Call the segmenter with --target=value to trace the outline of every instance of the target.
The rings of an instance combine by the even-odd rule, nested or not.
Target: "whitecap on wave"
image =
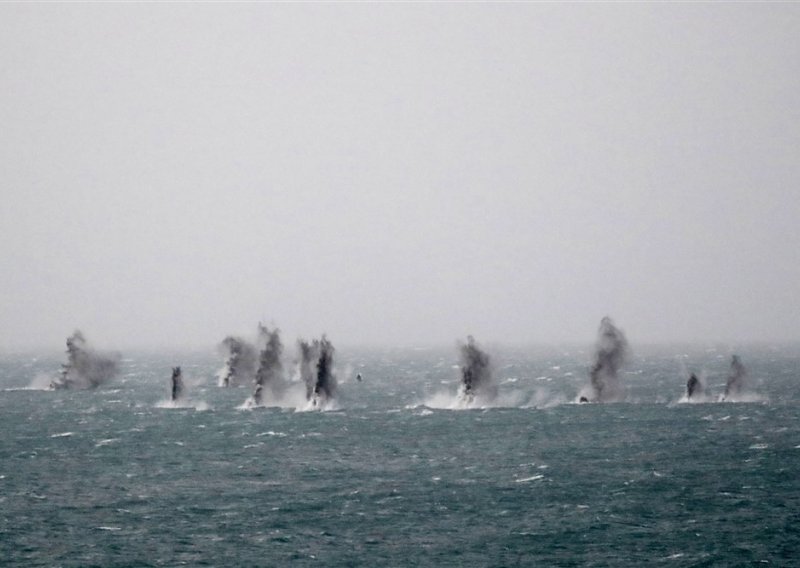
[[[516,479],[514,481],[517,483],[521,483],[542,480],[545,476],[542,474],[538,474],[529,477]]]
[[[74,435],[74,432],[64,432],[62,433],[51,434],[50,438],[53,438],[70,437]]]

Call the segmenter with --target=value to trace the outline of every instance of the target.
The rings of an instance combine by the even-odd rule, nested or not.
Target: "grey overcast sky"
[[[687,3],[394,4],[111,4],[7,4],[0,6],[0,226],[0,350],[38,346],[59,348],[75,327],[104,347],[213,345],[229,333],[253,332],[259,319],[282,327],[286,342],[327,332],[335,344],[450,343],[471,333],[483,342],[592,342],[601,316],[611,315],[633,343],[678,341],[738,342],[800,340],[800,4]]]

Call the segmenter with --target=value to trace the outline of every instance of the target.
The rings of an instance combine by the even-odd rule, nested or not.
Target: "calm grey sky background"
[[[592,342],[602,315],[611,315],[633,343],[700,340],[730,342],[800,340],[800,5],[796,4],[218,4],[7,4],[0,6],[0,224],[0,348],[60,347],[76,326],[96,345],[108,347],[213,345],[229,333],[252,332],[260,319],[281,326],[287,342],[327,332],[335,344],[450,343],[471,333],[484,342]]]

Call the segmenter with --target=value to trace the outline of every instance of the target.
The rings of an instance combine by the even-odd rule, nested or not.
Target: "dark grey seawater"
[[[496,408],[455,410],[456,349],[363,351],[341,349],[336,364],[342,384],[338,411],[299,412],[289,408],[240,409],[251,389],[220,389],[213,376],[222,363],[211,353],[126,353],[119,378],[97,391],[21,390],[57,373],[61,355],[3,355],[0,367],[0,564],[24,566],[281,566],[641,566],[646,562],[669,566],[796,565],[800,547],[800,348],[746,348],[738,351],[749,370],[750,403],[679,403],[686,383],[680,365],[705,373],[715,396],[723,391],[730,353],[720,349],[640,348],[624,374],[627,402],[602,405],[571,404],[587,376],[590,350],[491,349],[501,392]],[[182,365],[191,398],[182,409],[167,406],[171,365]]]

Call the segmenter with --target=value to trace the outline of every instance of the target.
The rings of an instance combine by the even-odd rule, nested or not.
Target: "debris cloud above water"
[[[459,346],[460,357],[461,385],[460,395],[467,404],[474,402],[476,398],[480,398],[483,402],[489,402],[497,396],[497,388],[493,383],[490,356],[480,348],[472,335],[467,337],[467,341]]]
[[[627,340],[623,332],[617,328],[609,317],[604,317],[601,322],[595,347],[594,362],[590,371],[590,381],[580,398],[580,402],[617,402],[624,398],[624,388],[619,379],[619,371],[626,362],[629,356],[629,348]]]
[[[263,396],[265,386],[270,392],[272,401],[276,401],[281,399],[286,388],[286,384],[281,357],[283,353],[283,347],[280,337],[280,331],[276,328],[270,331],[266,326],[259,324],[259,338],[263,346],[260,353],[258,368],[255,375],[255,390],[253,396],[253,402],[257,405],[263,405]]]
[[[77,330],[66,340],[68,361],[63,365],[59,376],[51,382],[50,389],[91,389],[96,388],[112,379],[118,373],[119,355],[101,354],[90,347],[81,331]]]
[[[220,373],[220,387],[233,387],[245,384],[254,379],[258,363],[258,352],[255,346],[241,337],[233,336],[227,336],[219,346],[226,358],[224,367]]]

